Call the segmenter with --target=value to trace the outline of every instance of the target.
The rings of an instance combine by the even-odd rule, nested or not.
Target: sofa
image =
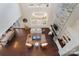
[[[0,40],[0,46],[1,44],[3,48],[4,47],[7,45],[8,41],[11,41],[15,34],[16,33],[12,30],[10,31],[9,31],[6,33],[5,34]]]

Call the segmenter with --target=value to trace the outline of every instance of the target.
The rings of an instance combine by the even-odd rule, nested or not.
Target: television
[[[41,36],[37,35],[33,35],[32,38],[32,40],[41,40]]]

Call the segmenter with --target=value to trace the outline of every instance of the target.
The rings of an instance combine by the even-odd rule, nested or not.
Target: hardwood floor
[[[45,49],[40,48],[42,47],[36,48],[34,47],[30,49],[25,46],[26,41],[28,33],[30,32],[28,31],[23,30],[25,29],[16,29],[16,34],[14,38],[13,38],[11,42],[9,42],[9,43],[6,47],[1,49],[0,51],[0,55],[3,56],[58,56],[59,54],[58,55],[58,50],[56,45],[52,40],[51,42],[51,37],[46,34],[46,32],[47,34],[47,30],[44,32],[46,35],[46,38],[48,43],[48,47]]]

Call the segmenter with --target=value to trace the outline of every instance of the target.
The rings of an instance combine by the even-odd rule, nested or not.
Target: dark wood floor
[[[30,32],[28,31],[23,30],[25,29],[16,29],[16,34],[14,38],[13,38],[11,42],[9,42],[8,46],[6,48],[2,48],[0,51],[0,55],[3,56],[58,56],[59,54],[58,55],[58,50],[56,45],[52,40],[51,42],[51,37],[46,34],[48,32],[46,31],[44,32],[46,35],[46,38],[48,43],[48,47],[45,49],[43,49],[39,47],[40,48],[35,48],[35,47],[31,49],[27,48],[25,45],[28,33]]]

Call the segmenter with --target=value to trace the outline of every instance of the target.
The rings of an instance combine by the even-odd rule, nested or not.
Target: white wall
[[[74,11],[69,19],[70,21],[68,23],[68,27],[72,28],[73,30],[79,33],[79,5],[78,3]]]
[[[23,3],[21,4],[20,4],[22,12],[23,18],[27,18],[28,20],[28,21],[27,25],[30,26],[29,23],[30,25],[30,21],[29,21],[32,13],[35,11],[35,12],[38,11],[47,12],[48,14],[48,22],[46,27],[48,27],[52,22],[53,24],[53,20],[54,16],[53,18],[54,14],[54,9],[53,4],[49,4],[49,7],[42,7],[38,8],[34,7],[32,8],[27,6],[29,5],[26,3],[27,4]],[[33,24],[33,26],[34,26],[34,25]]]
[[[3,3],[1,4],[0,5],[0,37],[4,32],[5,34],[5,32],[9,27],[13,25],[13,23],[17,21],[21,15],[20,12],[20,10],[18,4],[12,3]]]
[[[79,18],[75,20],[70,27],[75,31],[78,33],[79,33]]]

